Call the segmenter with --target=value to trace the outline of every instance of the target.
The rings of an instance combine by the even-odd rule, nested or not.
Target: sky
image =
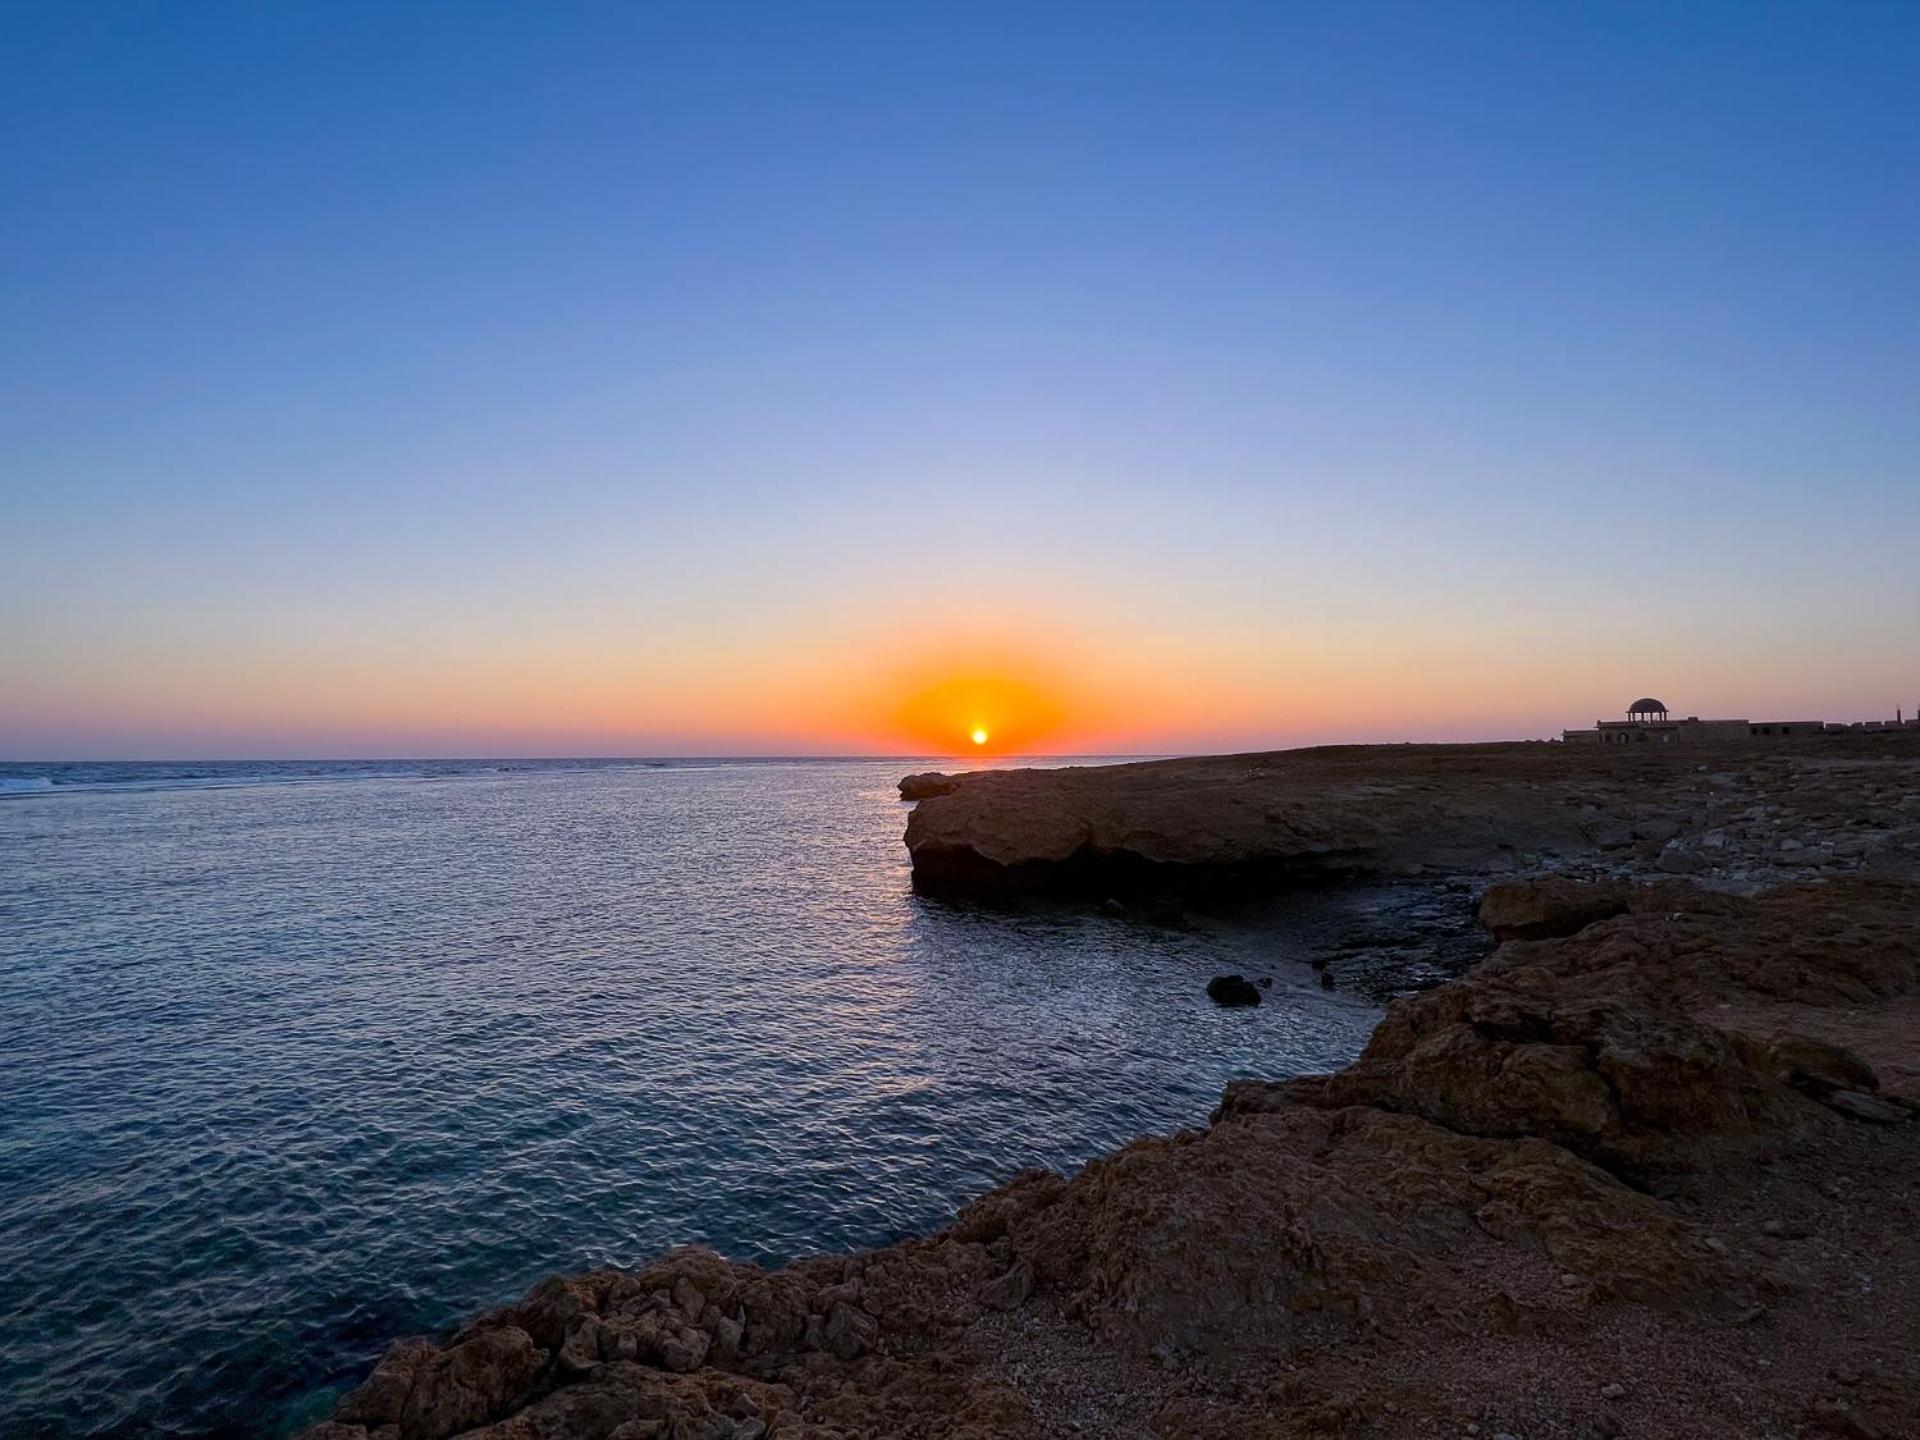
[[[1007,752],[1169,753],[1323,742],[1548,736],[1654,694],[1684,714],[1861,719],[1920,702],[1920,5],[1897,3],[946,4],[0,3],[0,759],[885,753]]]

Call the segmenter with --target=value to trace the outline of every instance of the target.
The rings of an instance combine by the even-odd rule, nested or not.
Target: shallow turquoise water
[[[280,767],[81,768],[57,772],[64,785],[12,784],[0,813],[0,1435],[268,1435],[289,1429],[401,1334],[429,1331],[509,1298],[552,1270],[635,1260],[689,1238],[753,1260],[862,1245],[938,1225],[962,1200],[1030,1165],[1069,1167],[1140,1133],[1202,1122],[1228,1077],[1328,1069],[1357,1052],[1376,1013],[1309,985],[1307,934],[1175,933],[1104,913],[968,911],[911,895],[894,761],[779,764]],[[1276,974],[1268,1004],[1255,1011],[1216,1011],[1201,989],[1223,967]],[[26,783],[57,773],[12,765],[0,774]]]

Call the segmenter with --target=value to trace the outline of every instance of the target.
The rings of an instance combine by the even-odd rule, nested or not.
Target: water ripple
[[[1139,1133],[1200,1121],[1228,1077],[1329,1068],[1357,1051],[1374,1017],[1365,1007],[1321,994],[1286,939],[1174,933],[1108,915],[985,913],[915,899],[908,888],[895,762],[744,767],[436,767],[241,784],[123,784],[88,772],[81,793],[8,798],[0,820],[0,1434],[64,1436],[277,1434],[310,1417],[396,1335],[431,1330],[508,1298],[552,1270],[635,1261],[684,1238],[760,1261],[878,1242],[939,1223],[959,1202],[1028,1165],[1072,1166]],[[1205,978],[1227,964],[1278,975],[1270,1003],[1253,1012],[1217,1012],[1199,996]]]

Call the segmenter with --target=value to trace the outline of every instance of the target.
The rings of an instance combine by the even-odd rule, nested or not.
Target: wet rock
[[[1215,1004],[1225,1007],[1257,1006],[1263,1003],[1259,988],[1239,974],[1216,976],[1208,983],[1206,993]]]

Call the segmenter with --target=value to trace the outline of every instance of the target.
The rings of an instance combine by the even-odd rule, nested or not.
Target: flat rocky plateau
[[[1015,888],[1135,900],[1306,883],[1326,869],[1451,876],[1498,947],[1459,978],[1392,1002],[1360,1058],[1337,1075],[1231,1085],[1205,1126],[1133,1143],[1069,1177],[1030,1172],[976,1201],[936,1235],[769,1272],[686,1247],[641,1268],[557,1277],[448,1338],[402,1341],[306,1440],[704,1440],[1046,1437],[1855,1437],[1920,1436],[1920,735],[1744,747],[1360,747],[1064,771],[909,778],[916,885],[947,896]]]

